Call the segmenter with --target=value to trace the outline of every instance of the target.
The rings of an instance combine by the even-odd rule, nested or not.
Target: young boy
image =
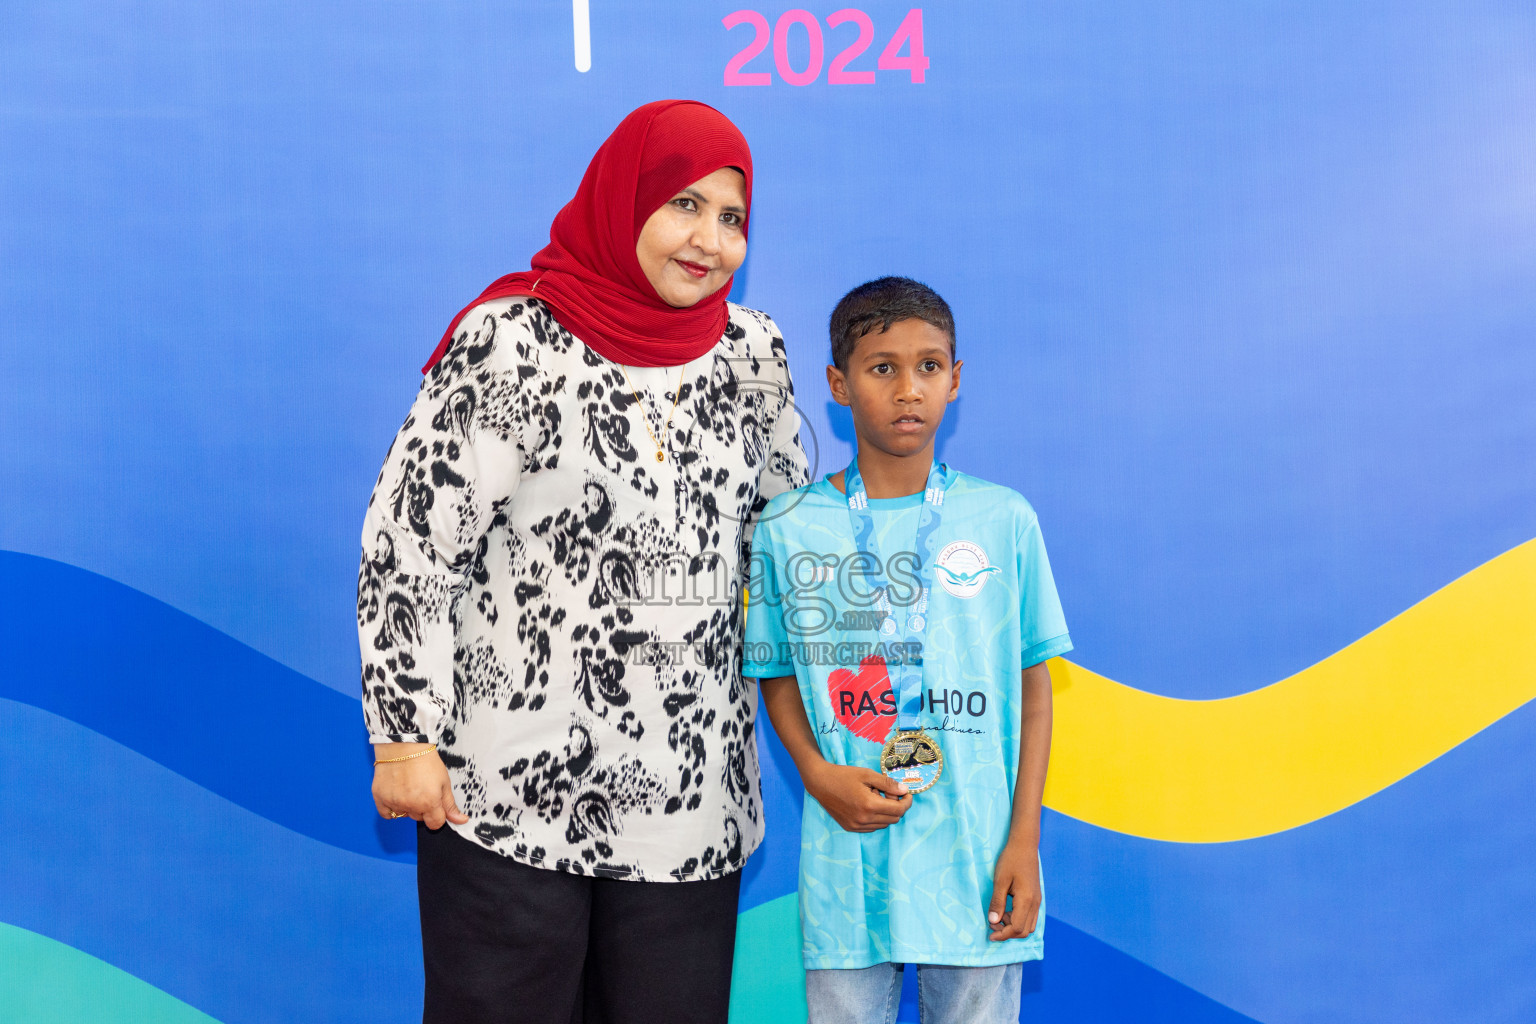
[[[1072,649],[1034,512],[1018,493],[934,463],[934,437],[960,382],[952,314],[942,298],[919,282],[890,276],[857,287],[840,301],[831,317],[832,361],[826,372],[834,399],[852,410],[857,456],[846,470],[770,501],[754,534],[744,674],[759,677],[770,718],[806,786],[799,893],[810,1024],[889,1024],[895,1020],[903,964],[915,962],[925,1024],[1012,1024],[1019,1018],[1022,962],[1043,956],[1043,900],[1037,852],[1051,728],[1051,691],[1045,660]]]

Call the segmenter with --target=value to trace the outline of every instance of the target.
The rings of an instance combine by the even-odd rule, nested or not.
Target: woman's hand
[[[887,827],[899,820],[912,804],[912,798],[905,786],[887,776],[868,768],[840,765],[822,761],[803,780],[806,790],[845,831],[867,833]]]
[[[1037,845],[1025,842],[1009,842],[999,856],[994,873],[993,893],[988,912],[988,920],[991,930],[990,940],[999,942],[1033,934],[1042,900]],[[1007,909],[1006,899],[1012,895],[1012,910]]]
[[[457,806],[446,767],[435,751],[407,760],[375,765],[372,793],[379,813],[384,819],[407,816],[435,830],[447,821],[463,825],[470,820]],[[407,755],[429,748],[429,743],[390,743],[374,745],[375,758],[380,760]]]

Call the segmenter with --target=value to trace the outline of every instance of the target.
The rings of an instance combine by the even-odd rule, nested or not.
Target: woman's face
[[[646,219],[636,244],[636,256],[645,276],[662,300],[674,307],[690,307],[721,288],[745,260],[746,238],[743,229],[747,211],[742,173],[730,168],[722,168],[682,189]]]

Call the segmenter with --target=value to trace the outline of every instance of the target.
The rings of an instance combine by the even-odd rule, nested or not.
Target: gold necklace
[[[648,404],[643,401],[628,376],[626,368],[620,363],[620,368],[636,402],[642,408],[642,423],[656,450],[656,461],[660,463],[665,461],[663,446],[650,427]],[[680,399],[681,389],[686,368],[686,363],[680,370],[678,385],[674,393],[674,401],[663,430],[663,436],[668,433]]]

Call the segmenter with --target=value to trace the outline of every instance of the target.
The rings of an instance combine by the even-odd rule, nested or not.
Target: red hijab
[[[589,164],[575,197],[554,217],[548,245],[532,257],[531,269],[499,278],[455,317],[423,371],[428,372],[445,354],[460,321],[475,306],[497,298],[532,295],[548,303],[560,324],[592,349],[611,361],[637,366],[677,366],[701,356],[717,343],[729,321],[725,305],[732,281],[692,306],[680,309],[664,303],[644,275],[634,251],[645,220],[681,189],[725,166],[738,168],[745,178],[745,197],[750,211],[752,180],[751,156],[745,138],[725,116],[702,102],[667,100],[648,103],[629,114],[601,146]]]

